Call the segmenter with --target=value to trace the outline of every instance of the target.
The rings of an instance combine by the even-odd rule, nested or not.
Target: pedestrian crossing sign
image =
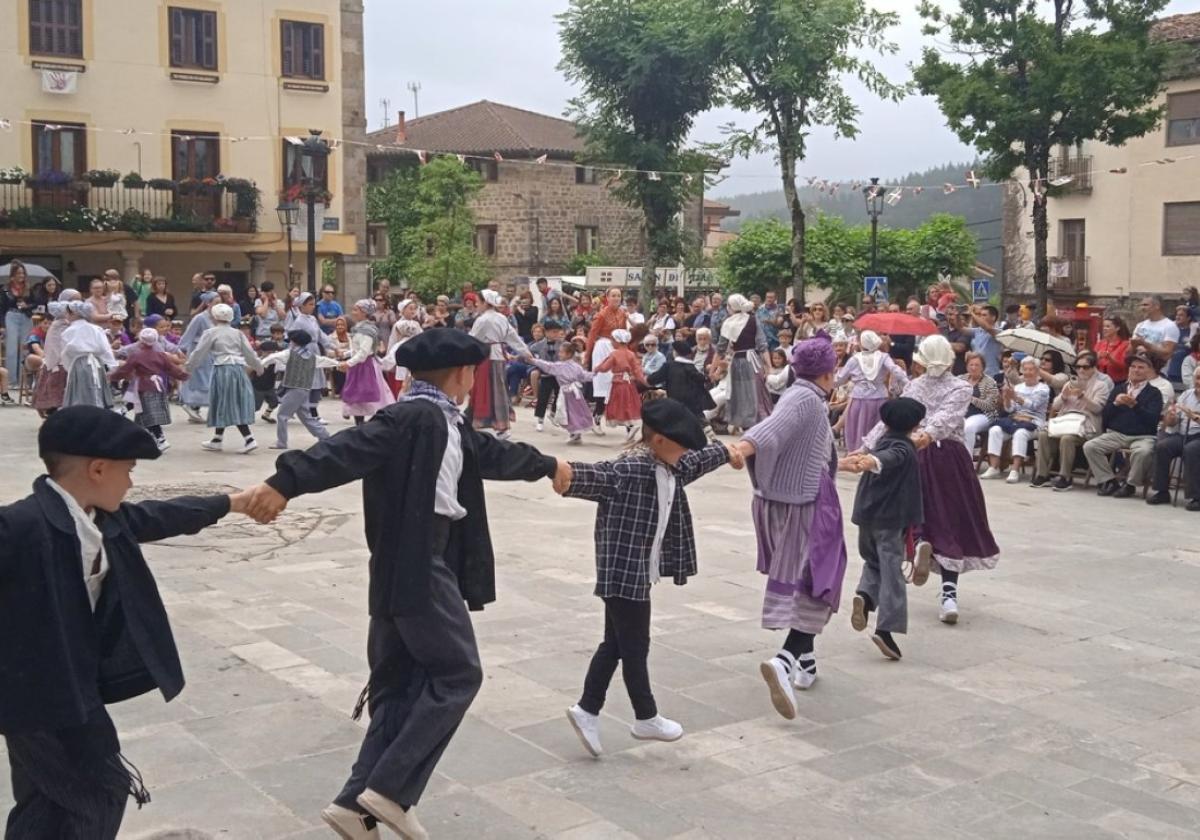
[[[872,297],[877,303],[887,303],[889,299],[888,290],[888,278],[882,276],[864,278],[864,295]]]
[[[986,278],[978,278],[973,280],[972,285],[972,298],[974,302],[986,302],[990,297],[990,281]]]

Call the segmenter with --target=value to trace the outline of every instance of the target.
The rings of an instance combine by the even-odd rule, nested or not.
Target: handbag
[[[1087,415],[1081,412],[1066,412],[1050,419],[1047,428],[1048,435],[1052,438],[1059,438],[1067,436],[1086,437]]]

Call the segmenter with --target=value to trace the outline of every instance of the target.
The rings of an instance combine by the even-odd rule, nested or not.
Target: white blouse
[[[96,357],[106,368],[115,369],[118,365],[113,353],[109,337],[103,329],[85,320],[76,320],[62,332],[61,365],[68,371],[79,358],[91,355]]]

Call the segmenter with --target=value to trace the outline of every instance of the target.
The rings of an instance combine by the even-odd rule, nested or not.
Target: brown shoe
[[[405,840],[428,840],[428,835],[417,819],[414,806],[406,810],[401,806],[380,794],[368,788],[357,799],[358,804],[378,820],[396,833]]]

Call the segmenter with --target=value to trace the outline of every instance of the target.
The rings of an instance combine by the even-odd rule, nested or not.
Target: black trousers
[[[1190,499],[1200,499],[1200,435],[1191,436],[1185,440],[1181,434],[1161,436],[1156,444],[1155,453],[1153,488],[1155,492],[1168,492],[1170,472],[1173,459],[1182,457],[1184,466],[1184,474],[1185,498]]]
[[[260,410],[264,403],[272,410],[278,407],[279,403],[279,399],[276,393],[274,385],[268,390],[254,390],[255,410],[256,412]]]
[[[599,714],[605,702],[607,691],[619,661],[622,667],[622,674],[636,718],[640,721],[655,717],[658,713],[649,678],[647,662],[650,642],[651,602],[612,597],[603,599],[605,607],[605,635],[592,658],[585,680],[583,694],[578,705],[589,714]]]
[[[555,378],[542,373],[539,379],[535,410],[535,417],[539,420],[543,420],[545,416],[547,408],[557,396],[559,392],[559,384]]]
[[[85,725],[67,730],[8,734],[6,741],[15,804],[8,817],[5,835],[6,840],[113,840],[117,837],[130,791],[130,780],[121,763],[116,732],[108,712],[102,707],[94,711]]]
[[[432,559],[430,605],[424,613],[412,616],[372,617],[369,624],[368,657],[371,667],[371,721],[349,778],[334,803],[362,813],[356,799],[367,787],[406,808],[417,805],[432,773],[482,684],[482,671],[472,624],[455,575],[438,556]]]

